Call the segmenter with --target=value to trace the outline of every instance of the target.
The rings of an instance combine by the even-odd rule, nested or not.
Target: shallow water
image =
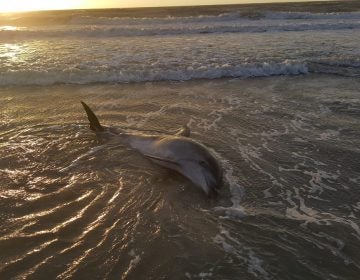
[[[360,191],[360,136],[360,82],[358,78],[327,75],[240,79],[229,79],[131,84],[58,85],[50,86],[6,87],[0,89],[0,144],[0,279],[12,279],[207,279],[357,279],[360,272]],[[153,131],[171,133],[185,123],[192,129],[192,138],[206,145],[217,155],[225,173],[224,185],[218,198],[209,200],[195,187],[183,177],[153,164],[117,140],[101,141],[88,129],[87,120],[79,100],[84,100],[91,106],[105,125],[130,129],[142,133]]]

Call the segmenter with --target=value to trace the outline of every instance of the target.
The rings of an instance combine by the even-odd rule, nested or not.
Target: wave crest
[[[245,64],[234,66],[227,64],[215,66],[207,66],[201,65],[195,68],[190,66],[185,69],[173,69],[155,70],[147,69],[135,71],[115,71],[107,70],[96,72],[89,70],[76,70],[72,69],[64,70],[40,71],[20,70],[3,73],[0,78],[0,85],[48,85],[61,83],[70,84],[107,83],[122,83],[141,82],[171,80],[180,81],[198,79],[233,78],[262,77],[278,75],[296,75],[309,73],[306,64],[286,62],[279,63]]]

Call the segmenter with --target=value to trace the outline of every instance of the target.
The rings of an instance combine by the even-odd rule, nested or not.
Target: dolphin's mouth
[[[187,178],[204,191],[208,195],[218,194],[218,190],[220,187],[219,183],[216,177],[213,173],[213,168],[210,168],[207,164],[203,164],[192,162],[185,162],[181,163],[168,159],[146,154],[144,154],[145,157],[160,165],[164,167],[169,168],[178,172]]]
[[[146,154],[144,154],[144,156],[157,164],[166,168],[169,168],[179,172],[182,174],[181,169],[181,165],[178,163],[174,161],[172,161],[168,159],[154,156]]]
[[[214,174],[213,168],[209,168],[206,164],[200,164],[197,162],[190,161],[185,163],[181,165],[180,173],[189,179],[196,185],[202,189],[207,195],[217,194],[220,187],[220,182],[217,171]]]
[[[152,160],[161,161],[161,162],[174,164],[180,166],[177,162],[172,161],[168,159],[163,158],[150,155],[146,154],[144,154],[144,156]]]

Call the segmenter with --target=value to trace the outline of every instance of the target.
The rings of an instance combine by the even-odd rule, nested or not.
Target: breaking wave
[[[279,23],[270,22],[258,25],[253,22],[242,23],[232,22],[221,24],[190,26],[189,24],[153,26],[149,27],[145,26],[135,26],[129,25],[120,27],[109,25],[103,26],[95,25],[83,27],[75,26],[68,27],[64,30],[44,29],[18,28],[14,30],[0,30],[0,38],[5,37],[11,39],[27,39],[50,38],[81,37],[97,37],[101,38],[112,37],[124,37],[143,36],[166,35],[197,34],[226,33],[248,33],[292,31],[340,30],[345,30],[360,29],[360,21],[352,22],[327,22],[309,23],[305,22],[299,23],[294,23],[290,22],[285,24],[283,22]]]
[[[116,70],[115,71],[107,70],[99,72],[95,72],[90,70],[77,70],[75,73],[73,69],[53,71],[41,71],[21,70],[4,73],[0,76],[0,85],[48,85],[62,83],[77,84],[100,83],[125,83],[169,80],[178,81],[197,79],[211,79],[227,77],[232,77],[236,78],[245,77],[262,77],[280,75],[296,75],[309,73],[305,64],[285,62],[281,63],[270,63],[241,65],[235,66],[225,65],[214,67],[201,66],[195,69],[191,67],[181,70],[175,69],[169,70],[169,69],[150,71],[152,69],[147,69],[140,71],[133,71],[129,72]]]
[[[0,85],[4,86],[9,85],[41,85],[64,84],[80,84],[103,83],[136,83],[156,81],[182,81],[198,79],[239,78],[262,77],[286,75],[287,76],[300,75],[312,73],[325,74],[334,74],[342,76],[360,76],[360,62],[340,61],[316,61],[304,63],[285,61],[281,63],[271,63],[245,64],[234,66],[228,64],[220,65],[201,65],[196,68],[190,66],[185,69],[159,69],[151,69],[151,66],[142,70],[138,69],[133,71],[122,71],[119,69],[108,69],[96,71],[89,69],[80,69],[74,70],[74,68],[53,70],[42,70],[35,71],[27,69],[14,71],[12,70],[1,74],[0,79]]]

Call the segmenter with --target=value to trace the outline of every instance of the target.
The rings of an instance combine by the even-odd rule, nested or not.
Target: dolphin
[[[189,138],[190,134],[190,130],[186,125],[174,135],[150,135],[127,133],[123,131],[117,131],[111,128],[101,125],[97,117],[87,104],[81,101],[81,103],[85,110],[90,124],[90,129],[95,132],[98,137],[119,137],[124,142],[132,148],[140,152],[145,157],[149,159],[153,162],[168,169],[174,170],[190,180],[208,196],[217,194],[222,184],[222,170],[217,160],[205,146]]]

